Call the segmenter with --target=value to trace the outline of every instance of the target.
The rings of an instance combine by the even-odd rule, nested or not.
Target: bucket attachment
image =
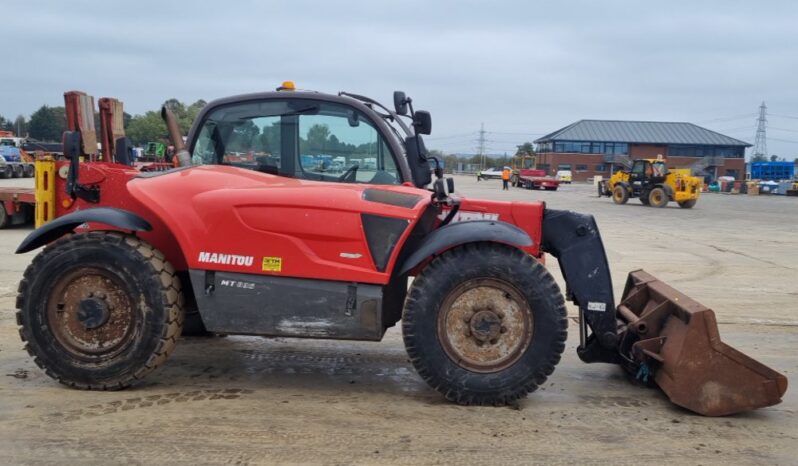
[[[645,381],[651,375],[658,386],[663,390],[673,403],[700,414],[708,416],[721,416],[773,405],[779,403],[787,388],[786,377],[722,342],[718,330],[714,312],[640,269],[629,274],[621,303],[617,309],[617,316],[627,327],[620,332],[620,350],[628,369],[636,371],[637,377]]]

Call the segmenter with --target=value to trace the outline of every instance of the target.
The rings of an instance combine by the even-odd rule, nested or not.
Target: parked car
[[[564,183],[571,184],[572,180],[572,172],[569,170],[559,170],[561,171],[557,171],[556,176],[557,180],[558,180],[562,183]]]

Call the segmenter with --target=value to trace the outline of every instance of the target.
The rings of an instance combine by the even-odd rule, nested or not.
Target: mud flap
[[[700,414],[708,416],[721,416],[778,404],[787,389],[786,377],[729,346],[721,341],[713,311],[641,270],[629,274],[622,300],[617,309],[617,316],[626,326],[620,335],[620,349],[626,368],[642,379],[652,376],[655,383],[663,390],[673,403]]]

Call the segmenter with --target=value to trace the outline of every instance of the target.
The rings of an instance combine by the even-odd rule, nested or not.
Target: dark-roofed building
[[[690,123],[677,122],[623,121],[599,120],[581,120],[537,139],[538,167],[554,174],[560,170],[571,170],[574,181],[583,181],[596,175],[608,178],[614,170],[629,165],[631,160],[643,158],[656,158],[660,154],[666,158],[668,166],[675,168],[691,168],[696,175],[703,175],[709,180],[722,176],[731,176],[741,180],[745,175],[745,150],[750,144]]]

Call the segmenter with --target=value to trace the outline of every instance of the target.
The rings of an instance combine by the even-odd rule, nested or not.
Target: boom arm
[[[602,362],[615,363],[619,362],[618,349],[618,333],[611,277],[608,263],[599,231],[593,216],[569,211],[546,209],[544,213],[541,249],[557,258],[566,284],[566,297],[579,307],[580,345],[577,351],[580,358],[585,362]],[[593,331],[588,335],[588,328]]]

